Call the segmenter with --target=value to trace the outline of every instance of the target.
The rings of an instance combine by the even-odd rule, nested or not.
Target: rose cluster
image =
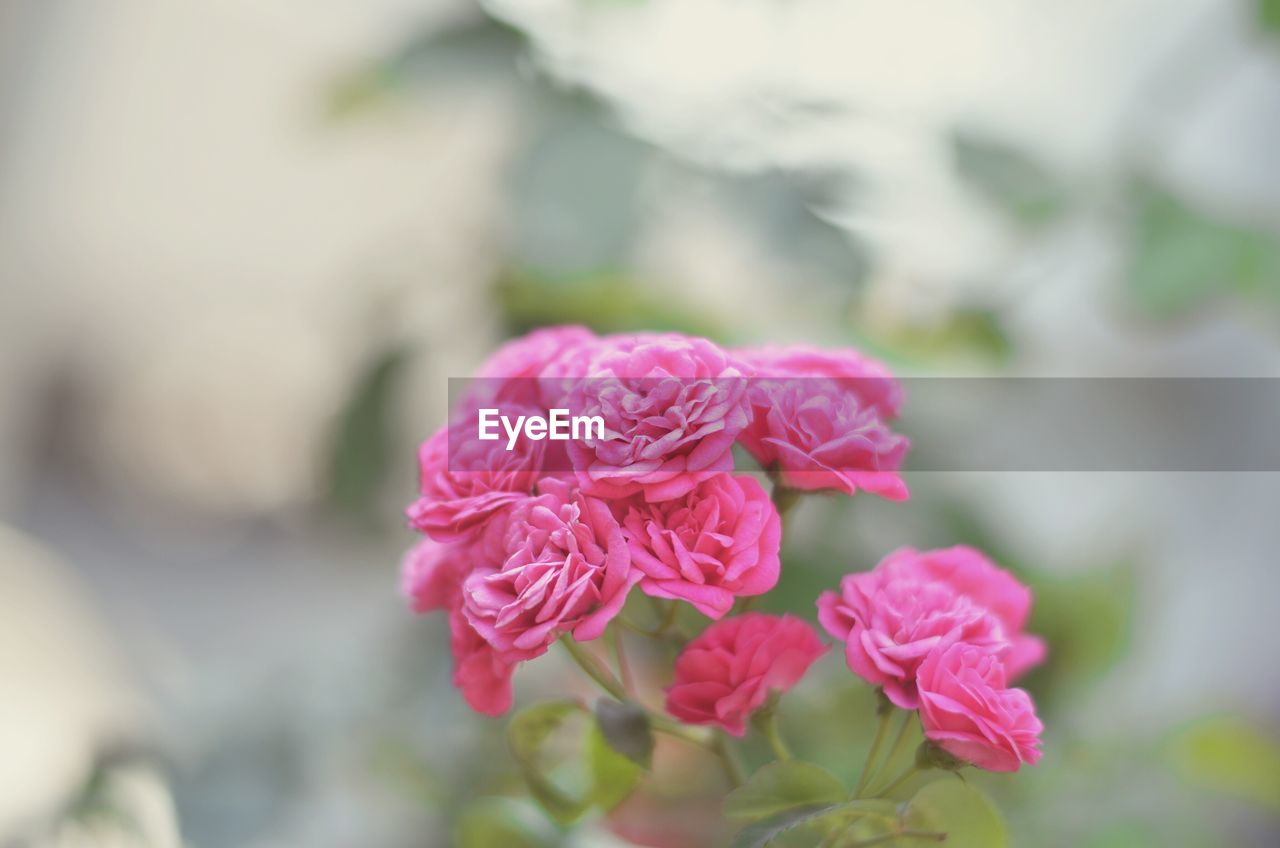
[[[557,639],[597,640],[620,612],[633,589],[670,604],[683,602],[716,622],[682,648],[667,696],[667,713],[686,723],[715,725],[740,736],[750,715],[797,681],[827,649],[811,626],[796,617],[730,613],[738,599],[768,593],[779,581],[782,493],[867,491],[897,501],[909,496],[899,472],[909,441],[889,428],[902,403],[902,389],[883,366],[851,350],[824,351],[802,346],[729,350],[701,338],[672,334],[596,335],[581,327],[554,327],[511,341],[490,358],[445,425],[419,451],[420,496],[408,509],[409,522],[425,537],[404,559],[404,588],[416,611],[443,610],[449,615],[455,684],[476,711],[499,715],[512,705],[511,675],[518,664],[542,655]],[[1007,770],[1035,760],[1038,725],[1028,696],[1005,681],[1041,658],[1044,645],[1023,631],[1031,600],[1028,590],[972,550],[897,552],[871,572],[847,576],[840,592],[819,599],[820,621],[829,633],[845,642],[848,665],[904,709],[919,709],[929,737],[957,757],[991,768]],[[477,415],[487,405],[510,415],[544,415],[554,408],[603,419],[604,433],[560,442],[523,438],[512,445],[477,439]],[[734,446],[754,457],[773,483],[768,490],[754,475],[734,473]]]
[[[882,689],[893,705],[919,712],[926,737],[959,759],[995,771],[1012,771],[1038,760],[1040,724],[1029,696],[1023,689],[1008,688],[1007,681],[1044,659],[1045,643],[1024,631],[1032,603],[1030,590],[973,548],[959,547],[922,552],[907,548],[892,553],[871,571],[846,575],[838,592],[825,592],[818,600],[819,620],[829,634],[843,642],[849,669]]]

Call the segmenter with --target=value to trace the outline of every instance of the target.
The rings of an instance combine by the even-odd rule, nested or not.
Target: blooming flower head
[[[582,350],[559,364],[560,370],[577,378],[563,403],[575,415],[599,416],[604,420],[605,438],[568,442],[569,455],[584,490],[599,497],[617,498],[639,493],[650,503],[682,496],[704,480],[732,468],[732,445],[749,418],[743,375],[737,363],[719,347],[704,339],[671,334],[646,334],[605,339],[597,348]]]
[[[649,595],[688,601],[704,614],[717,620],[727,613],[738,596],[760,595],[772,589],[778,580],[781,520],[765,489],[752,477],[723,473],[702,482],[680,497],[651,504],[637,496],[616,506],[631,553],[632,565],[645,575],[639,586]]]
[[[471,386],[472,390],[469,402],[474,405],[514,403],[533,406],[540,405],[544,379],[554,373],[558,363],[578,352],[591,349],[599,340],[589,329],[574,325],[562,325],[538,329],[503,345],[481,365]]]
[[[1002,619],[984,603],[993,598],[1009,601],[1009,594],[1021,586],[1013,577],[983,559],[979,570],[976,560],[966,557],[965,581],[948,582],[957,572],[935,566],[935,555],[948,562],[951,551],[918,552],[913,549],[902,549],[887,556],[873,571],[848,575],[842,579],[840,593],[826,592],[818,600],[819,620],[828,633],[844,642],[847,664],[858,676],[883,687],[887,698],[904,709],[914,709],[919,705],[915,679],[919,666],[931,652],[957,642],[979,646],[1002,657],[1010,654],[1016,634],[1007,630]]]
[[[403,561],[402,586],[416,613],[443,609],[449,613],[450,645],[454,663],[452,680],[472,709],[488,715],[498,715],[509,710],[513,700],[511,677],[518,663],[505,659],[474,630],[462,611],[462,583],[471,566],[468,546],[463,544],[445,545],[426,537],[407,553]]]
[[[932,652],[920,666],[918,676],[920,714],[925,736],[954,757],[992,771],[1015,772],[1023,763],[1035,765],[1041,756],[1039,735],[1043,728],[1030,697],[1023,689],[1007,688],[1005,667],[996,656],[983,648],[962,643]]]
[[[543,463],[546,442],[518,439],[510,452],[501,441],[478,440],[476,418],[467,414],[439,430],[420,447],[419,454],[420,497],[407,512],[411,526],[439,541],[452,541],[475,537],[493,515],[523,499],[533,490]]]
[[[409,600],[414,611],[419,613],[457,608],[461,603],[461,584],[470,568],[469,558],[463,546],[441,544],[429,538],[423,538],[406,553],[402,561],[401,582],[402,592]]]
[[[621,528],[606,503],[582,492],[563,480],[545,477],[539,484],[539,494],[521,500],[490,529],[475,551],[487,562],[470,574],[463,585],[464,607],[469,621],[485,640],[509,659],[529,659],[542,654],[561,633],[571,633],[579,642],[598,638],[625,602],[628,592],[643,575],[631,569],[629,552]]]
[[[795,685],[815,660],[827,650],[809,624],[794,617],[749,613],[723,620],[711,626],[686,646],[676,660],[674,683],[667,689],[666,708],[669,714],[686,723],[716,725],[737,737],[745,734],[747,717],[766,703],[771,692],[783,692]]]
[[[902,388],[884,365],[851,349],[823,350],[805,345],[746,348],[734,352],[753,376],[747,391],[754,418],[739,439],[759,463],[776,472],[784,485],[799,490],[832,490],[852,494],[862,489],[898,501],[909,495],[898,473],[910,441],[891,431],[886,422],[897,415],[902,402]]]
[[[1023,632],[1030,615],[1033,598],[1031,590],[1011,574],[992,563],[982,552],[967,546],[955,546],[950,548],[919,552],[909,548],[902,549],[891,555],[890,559],[908,562],[931,580],[944,583],[960,594],[967,596],[999,620],[1005,637],[1011,646],[1001,657],[1007,674],[1012,681],[1045,658],[1046,646],[1041,638]]]
[[[829,378],[758,378],[751,380],[748,393],[753,409],[753,419],[739,439],[761,465],[777,474],[783,486],[804,491],[829,490],[852,494],[863,489],[895,501],[908,498],[908,490],[898,473],[909,446],[909,440],[889,429],[876,405],[863,404],[858,395]]]
[[[874,409],[879,416],[886,419],[896,417],[902,404],[903,394],[901,386],[885,365],[852,349],[822,349],[806,345],[773,346],[768,345],[734,350],[733,354],[758,378],[826,378],[835,381],[840,388],[855,395],[860,406]]]

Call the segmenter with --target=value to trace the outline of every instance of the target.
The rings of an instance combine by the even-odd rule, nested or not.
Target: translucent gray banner
[[[955,378],[859,379],[840,383],[846,391],[873,404],[901,408],[881,416],[892,430],[910,437],[911,445],[902,471],[1031,471],[1280,472],[1280,378]],[[525,411],[548,403],[529,403],[529,398],[554,394],[564,386],[539,379],[509,380],[450,379],[451,408],[473,417],[478,407]],[[784,382],[803,395],[809,378],[754,378],[710,381],[726,394],[739,394],[742,386]],[[450,458],[475,435],[475,426],[456,417],[449,439]],[[548,451],[545,470],[564,470],[564,452]]]

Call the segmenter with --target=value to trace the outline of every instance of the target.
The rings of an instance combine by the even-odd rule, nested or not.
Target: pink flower
[[[931,653],[920,666],[918,678],[921,718],[926,737],[957,758],[989,770],[1003,772],[1014,772],[1024,763],[1034,765],[1041,756],[1039,735],[1043,728],[1030,697],[1024,690],[1006,688],[1006,673],[1001,660],[980,647],[958,643]]]
[[[568,441],[569,458],[585,491],[596,496],[614,498],[640,493],[651,502],[681,497],[702,481],[732,468],[732,445],[749,418],[742,371],[726,353],[708,340],[677,335],[648,334],[609,338],[592,351],[580,351],[558,365],[560,370],[577,378],[563,405],[575,415],[602,416],[607,438]]]
[[[754,478],[723,473],[704,481],[681,497],[651,504],[638,497],[616,506],[630,548],[633,566],[645,574],[639,586],[649,595],[688,601],[704,614],[717,620],[729,611],[737,596],[760,595],[772,589],[778,580],[781,520],[768,494]]]
[[[848,350],[826,352],[807,347],[771,348],[741,350],[738,355],[754,373],[747,392],[754,416],[739,440],[764,468],[776,471],[785,487],[803,490],[833,490],[851,494],[863,489],[893,500],[907,499],[908,491],[898,472],[909,446],[909,440],[891,431],[885,422],[896,415],[902,399],[902,389],[881,364]]]
[[[752,380],[749,394],[753,407],[754,419],[739,440],[764,468],[775,471],[784,486],[802,491],[831,490],[852,494],[862,489],[892,500],[904,500],[910,495],[898,472],[909,447],[909,440],[891,431],[873,406],[860,406],[857,396],[841,388],[835,381],[822,378],[801,379]]]
[[[492,516],[525,498],[533,489],[544,461],[545,442],[519,438],[510,452],[502,440],[479,440],[477,418],[468,414],[439,430],[421,446],[419,453],[420,488],[421,496],[407,511],[410,525],[437,540],[445,542],[475,537]],[[529,408],[521,407],[510,414],[530,414]]]
[[[874,408],[881,417],[892,418],[897,416],[903,400],[902,388],[885,365],[852,349],[838,349],[826,350],[806,345],[775,346],[768,345],[734,350],[733,354],[750,368],[753,376],[764,378],[810,378],[821,377],[834,379],[841,387],[857,395],[861,405]]]
[[[424,538],[406,553],[402,561],[402,592],[410,600],[413,611],[420,613],[432,611],[453,609],[461,605],[461,584],[470,568],[470,562],[464,547],[439,543],[429,538]]]
[[[873,571],[847,575],[842,580],[840,593],[824,592],[817,601],[820,622],[830,635],[844,641],[846,660],[851,670],[871,683],[882,686],[889,700],[907,710],[919,706],[915,680],[918,667],[932,651],[959,641],[984,647],[991,651],[1007,651],[1010,646],[1000,622],[988,609],[947,583],[931,576],[920,566],[920,555],[910,549],[903,549],[888,556]]]
[[[477,372],[475,381],[471,385],[470,403],[477,406],[499,403],[506,404],[513,403],[538,406],[542,392],[543,378],[554,372],[558,362],[580,351],[591,349],[599,340],[589,329],[574,325],[563,325],[538,329],[506,343],[487,359]]]
[[[507,659],[490,645],[474,628],[460,607],[450,611],[451,649],[454,659],[453,685],[458,688],[469,705],[478,712],[493,716],[500,715],[510,709],[513,701],[511,678],[519,663]]]
[[[1023,632],[1030,614],[1033,599],[1031,591],[1011,574],[995,565],[982,552],[967,546],[955,546],[950,548],[921,552],[904,548],[890,557],[913,561],[916,567],[930,579],[942,582],[986,609],[1000,621],[1004,635],[1011,645],[1001,658],[1010,679],[1015,679],[1045,658],[1046,646],[1040,638]]]
[[[827,650],[809,624],[794,617],[749,613],[723,620],[711,626],[686,646],[676,659],[674,683],[667,689],[666,708],[669,714],[685,723],[717,725],[737,737],[745,734],[747,717],[764,704],[770,693],[786,691],[797,683],[815,660]]]
[[[604,501],[588,496],[561,480],[545,478],[539,484],[539,494],[522,500],[503,516],[503,524],[492,526],[480,548],[488,562],[470,574],[463,586],[464,606],[468,619],[485,640],[509,659],[530,659],[543,653],[561,633],[571,633],[579,642],[597,638],[621,608],[632,586],[644,575],[630,568],[630,558],[622,530]]]
[[[511,677],[518,663],[506,660],[476,632],[462,612],[462,582],[470,569],[471,558],[467,545],[443,545],[428,538],[422,540],[406,554],[403,562],[402,586],[416,613],[447,609],[449,615],[451,651],[454,659],[453,682],[473,709],[488,715],[498,715],[508,710],[513,702]]]

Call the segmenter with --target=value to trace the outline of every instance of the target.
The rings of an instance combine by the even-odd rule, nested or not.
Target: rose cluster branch
[[[910,442],[890,428],[902,405],[902,388],[884,366],[852,350],[825,351],[803,346],[727,350],[705,339],[672,334],[597,336],[581,327],[554,327],[511,341],[492,356],[447,422],[419,451],[420,496],[408,509],[409,524],[424,536],[403,561],[404,590],[416,612],[443,610],[449,617],[455,684],[476,711],[497,716],[512,707],[512,671],[561,641],[587,674],[617,701],[636,702],[634,676],[617,626],[679,647],[665,692],[664,715],[642,707],[652,727],[702,745],[720,758],[732,783],[741,783],[740,764],[728,740],[756,727],[779,762],[792,759],[776,722],[778,701],[830,647],[799,617],[744,611],[779,582],[784,516],[806,492],[872,493],[894,501],[910,497],[899,471]],[[1029,695],[1008,682],[1044,658],[1045,644],[1025,631],[1032,601],[1030,590],[973,548],[897,550],[870,571],[851,573],[817,600],[818,621],[842,647],[848,668],[883,692],[879,728],[853,796],[884,795],[911,774],[875,791],[877,759],[888,744],[891,762],[915,712],[934,756],[921,766],[970,763],[997,772],[1037,762],[1041,727]],[[602,424],[568,440],[478,438],[480,418],[496,411],[516,422],[565,411]],[[652,626],[640,626],[619,616],[634,591],[655,605]],[[735,445],[754,458],[767,477],[735,472]],[[606,637],[619,671],[581,644]],[[685,638],[681,610],[710,622],[692,639]],[[909,711],[893,743],[887,739],[895,710]]]

